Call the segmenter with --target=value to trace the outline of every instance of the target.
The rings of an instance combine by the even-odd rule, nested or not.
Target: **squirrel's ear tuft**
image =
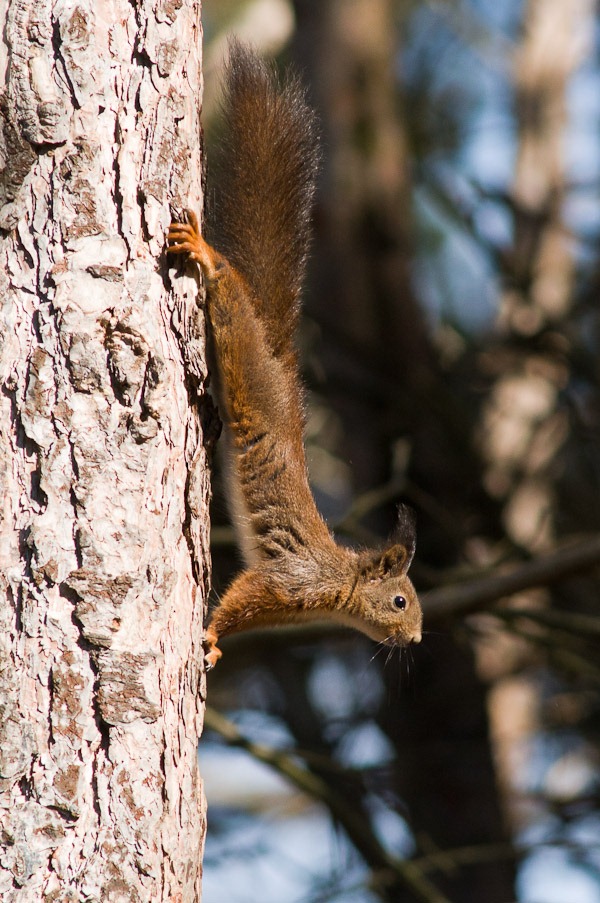
[[[365,553],[363,558],[361,572],[364,578],[368,580],[373,580],[406,574],[412,562],[416,546],[416,518],[413,510],[405,505],[400,505],[398,511],[398,521],[391,539],[393,544],[384,551]]]
[[[392,540],[405,548],[408,557],[406,569],[410,566],[415,553],[416,545],[416,516],[414,510],[406,505],[400,504],[398,510],[397,524],[392,536]]]

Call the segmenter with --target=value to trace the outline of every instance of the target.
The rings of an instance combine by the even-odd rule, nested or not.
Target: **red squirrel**
[[[415,549],[414,521],[407,508],[401,507],[395,542],[384,550],[355,550],[337,544],[317,509],[309,486],[303,438],[303,394],[294,339],[300,309],[299,297],[310,238],[310,220],[319,152],[314,116],[298,78],[291,75],[281,85],[271,68],[246,46],[233,41],[227,66],[221,170],[223,189],[219,197],[215,223],[220,253],[204,241],[195,214],[187,210],[187,222],[172,222],[168,235],[168,253],[182,255],[200,267],[206,289],[206,309],[216,362],[219,406],[228,433],[228,493],[245,565],[213,611],[206,635],[208,667],[213,667],[222,654],[216,643],[225,635],[246,629],[324,619],[353,627],[377,641],[402,646],[421,640],[422,610],[408,573]]]

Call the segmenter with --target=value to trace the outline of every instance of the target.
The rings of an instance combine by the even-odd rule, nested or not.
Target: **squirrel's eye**
[[[405,610],[406,606],[406,599],[403,595],[398,595],[394,597],[393,602],[394,606],[400,610]]]

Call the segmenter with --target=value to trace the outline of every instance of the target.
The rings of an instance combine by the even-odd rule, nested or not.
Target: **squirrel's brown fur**
[[[253,293],[255,310],[265,325],[272,352],[278,357],[291,356],[295,364],[295,336],[300,307],[299,299],[311,233],[311,213],[319,156],[319,146],[314,112],[306,104],[302,85],[292,73],[284,85],[278,86],[273,71],[247,47],[234,40],[231,44],[225,81],[226,89],[221,112],[224,129],[219,148],[215,180],[219,187],[210,219],[210,239],[245,279]]]
[[[422,612],[407,571],[414,552],[414,524],[404,511],[396,543],[386,550],[357,552],[336,544],[316,508],[308,482],[303,439],[302,388],[299,379],[294,342],[300,291],[310,233],[309,223],[318,149],[313,116],[296,77],[280,86],[270,69],[249,49],[236,42],[231,45],[224,113],[228,131],[220,175],[226,185],[217,208],[216,232],[223,256],[202,239],[195,214],[188,212],[188,223],[172,223],[168,237],[170,253],[184,254],[201,266],[207,289],[207,309],[218,370],[219,399],[229,431],[230,489],[247,569],[232,583],[212,615],[207,635],[209,665],[214,665],[221,654],[216,644],[219,637],[242,629],[324,618],[353,626],[376,640],[401,645],[420,640]]]

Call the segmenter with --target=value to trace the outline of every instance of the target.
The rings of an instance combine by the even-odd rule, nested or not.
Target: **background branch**
[[[341,824],[352,842],[371,868],[378,871],[382,869],[389,873],[388,885],[398,882],[410,889],[418,899],[427,903],[449,903],[448,898],[438,891],[413,863],[390,855],[381,845],[373,833],[368,821],[358,809],[339,795],[320,777],[295,761],[291,754],[248,739],[239,731],[236,725],[212,708],[206,707],[204,725],[219,734],[229,745],[245,750],[257,760],[269,766],[304,793],[327,807],[333,818]]]
[[[583,573],[600,564],[600,536],[594,536],[541,555],[505,573],[497,573],[432,590],[424,597],[423,604],[426,618],[443,618],[464,615],[477,611],[502,598],[534,587],[547,586],[577,574]]]

